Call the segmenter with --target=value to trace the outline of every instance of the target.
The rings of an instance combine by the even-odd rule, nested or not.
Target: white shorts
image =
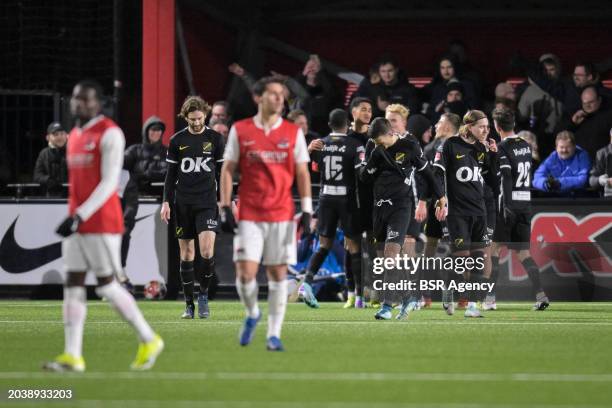
[[[234,251],[233,258],[234,262],[239,261],[252,261],[266,265],[291,265],[297,263],[296,235],[295,224],[293,221],[277,222],[267,222],[239,221],[238,226],[238,231],[234,238]]]
[[[66,238],[62,242],[62,256],[67,272],[93,272],[96,277],[107,277],[121,272],[121,259],[120,254],[122,238],[122,234],[80,234],[76,233]]]

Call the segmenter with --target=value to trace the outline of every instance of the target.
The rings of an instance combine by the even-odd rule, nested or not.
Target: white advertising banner
[[[65,272],[61,257],[61,238],[53,231],[67,214],[67,204],[57,203],[7,204],[0,204],[0,285],[24,285],[61,284],[64,280]],[[127,274],[133,284],[143,285],[152,280],[165,282],[167,275],[167,226],[159,220],[159,203],[140,203],[136,223],[132,233],[126,268]],[[96,279],[92,274],[88,274],[86,284],[96,285]]]

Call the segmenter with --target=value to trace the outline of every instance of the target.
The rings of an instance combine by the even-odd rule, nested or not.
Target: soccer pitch
[[[612,303],[553,303],[550,309],[543,312],[531,312],[529,303],[499,303],[497,311],[485,312],[485,319],[465,319],[461,310],[451,317],[445,315],[438,303],[431,309],[413,312],[407,321],[374,321],[374,309],[343,310],[341,303],[324,303],[319,310],[308,309],[302,304],[289,304],[283,331],[285,353],[270,353],[265,350],[265,301],[260,302],[264,315],[253,343],[247,347],[238,346],[237,335],[243,319],[243,308],[236,302],[211,302],[212,319],[180,320],[183,304],[179,302],[138,302],[147,318],[165,340],[166,348],[152,371],[131,373],[128,368],[136,352],[137,342],[132,330],[104,303],[90,301],[84,339],[84,355],[88,370],[83,374],[42,373],[40,364],[63,351],[63,333],[61,301],[1,301],[0,306],[0,344],[2,359],[0,370],[0,400],[3,406],[152,407],[366,407],[600,407],[612,405]],[[72,389],[72,400],[8,400],[9,389]]]

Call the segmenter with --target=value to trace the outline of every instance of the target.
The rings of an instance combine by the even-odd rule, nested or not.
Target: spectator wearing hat
[[[66,197],[66,189],[63,188],[62,184],[67,182],[66,148],[67,138],[67,134],[63,126],[58,122],[53,122],[48,126],[47,130],[46,139],[49,145],[41,150],[36,162],[34,172],[34,182],[39,183],[43,192],[49,197]]]
[[[419,114],[409,116],[407,123],[407,128],[408,132],[412,134],[419,142],[422,148],[429,143],[432,139],[432,123],[426,116]]]
[[[462,83],[452,78],[446,85],[446,97],[438,103],[428,115],[432,120],[432,122],[437,123],[441,115],[445,113],[453,113],[463,117],[469,109],[469,107],[465,100],[465,89]]]

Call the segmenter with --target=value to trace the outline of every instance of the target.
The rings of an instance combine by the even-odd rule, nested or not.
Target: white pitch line
[[[375,325],[385,327],[401,327],[405,328],[412,325],[435,325],[502,326],[517,326],[522,325],[545,326],[612,326],[612,322],[592,321],[544,321],[540,322],[534,321],[496,321],[451,319],[444,321],[430,321],[426,320],[418,321],[388,322],[386,323],[378,321],[318,321],[314,320],[300,321],[284,321],[284,326],[303,325]],[[0,320],[0,324],[47,324],[52,325],[64,323],[60,320]],[[238,326],[243,322],[240,320],[222,320],[214,321],[208,320],[200,324],[203,326],[220,326],[225,325]],[[125,325],[126,323],[122,321],[87,321],[85,325]],[[155,325],[188,325],[191,323],[184,321],[161,321],[149,320]]]
[[[215,380],[224,381],[295,381],[300,382],[323,381],[387,381],[462,382],[543,382],[612,383],[612,374],[574,374],[552,373],[430,373],[380,373],[364,372],[360,373],[326,372],[219,372],[207,373],[203,372],[88,372],[80,374],[68,373],[63,374],[40,372],[0,372],[0,380],[87,380],[132,380],[189,381]]]
[[[527,407],[532,408],[602,408],[608,406],[598,405],[574,405],[530,404],[478,403],[411,403],[391,402],[387,403],[375,401],[344,402],[338,401],[333,402],[329,401],[243,401],[185,400],[173,400],[170,405],[174,408],[192,408],[200,405],[212,408],[240,407],[249,408],[256,406],[264,406],[268,408],[319,408],[323,406],[330,408],[357,408],[361,407],[370,408],[523,408]],[[69,401],[70,405],[81,407],[100,407],[105,408],[111,406],[123,407],[128,406],[144,407],[148,408],[167,407],[169,401],[149,400],[98,400],[81,399]]]

